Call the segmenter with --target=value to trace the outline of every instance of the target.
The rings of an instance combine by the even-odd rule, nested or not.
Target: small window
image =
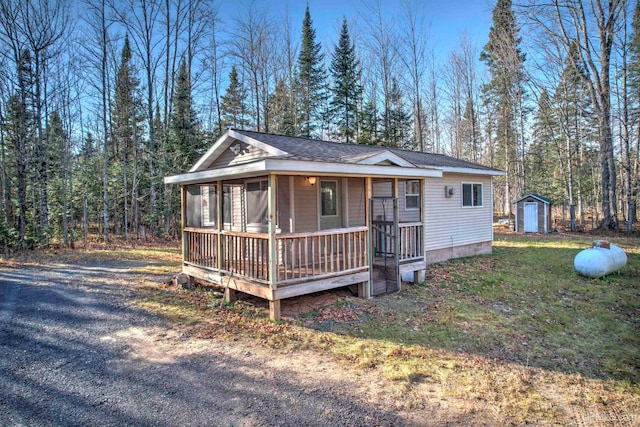
[[[478,183],[462,183],[463,197],[463,207],[482,207],[482,184]]]
[[[217,196],[216,185],[202,185],[201,188],[201,199],[202,207],[201,211],[202,219],[202,225],[206,227],[215,227],[217,219]]]
[[[405,181],[405,210],[415,210],[419,209],[419,204],[420,182],[417,180],[412,180],[408,181]]]
[[[321,205],[321,216],[337,216],[338,212],[337,201],[338,201],[337,192],[337,181],[320,181]]]

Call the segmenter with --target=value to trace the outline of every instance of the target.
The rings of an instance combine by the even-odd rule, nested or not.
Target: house
[[[371,146],[355,145],[230,129],[221,136],[187,173],[166,177],[164,183],[181,185],[183,237],[183,272],[191,276],[224,285],[226,299],[233,299],[236,290],[268,299],[271,319],[280,318],[280,300],[338,287],[355,286],[362,297],[400,290],[402,276],[418,280],[428,264],[453,258],[490,253],[492,246],[492,177],[503,173],[498,170],[442,155]]]
[[[552,200],[534,193],[530,193],[513,202],[516,206],[515,223],[514,232],[523,233],[534,232],[532,233],[542,232],[547,233],[552,231],[552,217],[551,212]]]

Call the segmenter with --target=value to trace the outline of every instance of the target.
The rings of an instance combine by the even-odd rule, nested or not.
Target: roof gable
[[[205,170],[212,166],[217,159],[221,157],[226,151],[231,150],[237,157],[248,151],[255,151],[263,153],[267,156],[285,156],[289,154],[286,152],[232,129],[228,129],[211,147],[194,165],[188,172],[195,172]],[[241,143],[233,145],[237,140]],[[238,162],[230,162],[233,163],[240,163]]]
[[[357,162],[358,164],[377,165],[388,165],[390,164],[405,167],[415,167],[414,164],[387,150],[382,151],[368,156]]]
[[[515,201],[514,204],[519,202],[527,198],[531,197],[543,202],[544,203],[549,204],[553,204],[553,201],[550,199],[539,195],[535,193],[531,193],[526,195],[525,195]]]

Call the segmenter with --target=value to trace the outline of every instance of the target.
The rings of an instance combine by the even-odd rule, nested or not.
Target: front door
[[[538,233],[538,204],[534,202],[524,202],[524,232],[531,232]]]

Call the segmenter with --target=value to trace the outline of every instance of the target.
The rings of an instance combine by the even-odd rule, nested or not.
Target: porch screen
[[[261,181],[247,182],[246,187],[247,222],[249,224],[267,224],[267,180]]]
[[[201,188],[201,199],[202,207],[201,211],[202,215],[202,226],[216,226],[217,214],[217,191],[215,185],[202,185]]]

